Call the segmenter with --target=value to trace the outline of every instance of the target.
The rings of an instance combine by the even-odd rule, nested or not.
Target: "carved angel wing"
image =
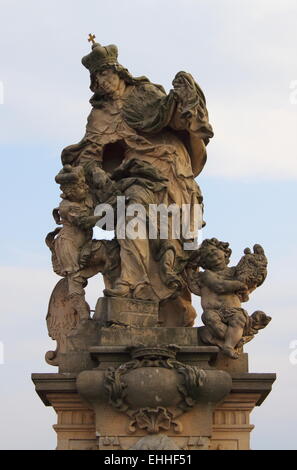
[[[240,281],[244,283],[248,286],[249,290],[252,290],[261,285],[264,281],[267,275],[267,259],[265,255],[264,250],[261,245],[256,244],[253,248],[253,254],[249,248],[246,248],[244,251],[245,255],[241,259],[236,267],[235,272],[235,278]]]
[[[47,316],[46,319],[49,335],[52,339],[57,341],[57,347],[56,351],[48,351],[46,354],[46,361],[51,365],[58,365],[57,359],[58,352],[65,353],[66,343],[65,345],[67,335],[71,330],[77,326],[79,320],[77,312],[69,299],[68,292],[68,281],[65,277],[57,283],[50,298]]]

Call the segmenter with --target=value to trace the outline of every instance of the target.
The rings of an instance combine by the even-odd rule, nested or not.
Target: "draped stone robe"
[[[195,160],[195,153],[191,147],[190,137],[187,124],[172,92],[167,95],[161,86],[152,84],[145,78],[135,79],[135,85],[127,87],[123,98],[115,100],[105,100],[95,95],[91,100],[93,108],[88,118],[85,135],[80,143],[67,147],[62,154],[63,163],[86,165],[95,162],[117,180],[117,185],[130,203],[142,203],[147,209],[149,204],[176,204],[180,207],[184,204],[188,204],[192,210],[196,204],[201,206],[202,200],[200,189],[194,178],[201,172],[206,161],[205,145],[213,134],[208,119],[204,95],[196,84],[198,100],[193,107],[192,119],[195,123],[192,135],[201,146],[200,158]],[[171,281],[170,272],[166,277],[166,266],[162,271],[159,261],[166,251],[171,250],[174,254],[173,270],[179,277],[190,254],[183,249],[182,237],[177,240],[172,238],[170,225],[168,240],[120,240],[121,266],[121,282],[129,284],[134,297],[138,299],[139,286],[146,285],[145,294],[148,300],[166,300],[176,293]],[[194,212],[192,211],[190,228],[193,227]],[[142,168],[137,167],[137,162],[142,162]]]

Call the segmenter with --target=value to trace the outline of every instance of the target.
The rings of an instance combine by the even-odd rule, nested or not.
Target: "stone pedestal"
[[[275,374],[253,374],[248,372],[247,355],[243,354],[239,361],[223,358],[216,347],[199,346],[199,329],[173,329],[153,328],[147,330],[147,346],[133,346],[139,337],[146,337],[137,330],[110,329],[101,330],[101,344],[90,347],[89,353],[95,368],[74,373],[32,374],[37,392],[46,406],[53,406],[57,414],[57,424],[53,426],[57,434],[57,450],[120,450],[154,448],[193,450],[246,450],[250,448],[250,434],[253,428],[250,422],[250,414],[254,407],[260,405],[268,394],[275,379]],[[155,346],[161,339],[168,339],[170,335],[183,340],[183,345],[169,349]],[[129,343],[128,347],[120,344],[113,346],[116,337],[119,342]]]
[[[270,391],[275,374],[252,374],[248,372],[248,356],[243,353],[237,361],[221,355],[217,346],[205,346],[201,340],[201,328],[169,328],[158,326],[156,304],[125,299],[115,299],[105,298],[98,301],[94,318],[81,323],[66,336],[64,353],[57,355],[59,374],[33,374],[32,378],[37,392],[45,404],[54,408],[57,414],[57,422],[54,426],[58,442],[57,449],[133,450],[140,449],[160,450],[249,449],[250,433],[253,427],[250,423],[250,414],[254,407],[260,405]]]
[[[53,426],[57,434],[57,450],[126,450],[132,447],[134,442],[141,438],[140,434],[136,436],[122,435],[120,431],[124,418],[108,407],[105,418],[109,424],[105,434],[96,433],[96,415],[91,406],[78,394],[76,382],[76,374],[54,374],[33,374],[32,378],[38,394],[46,406],[52,406],[57,414],[57,424]],[[188,437],[175,435],[171,435],[170,439],[176,443],[176,448],[187,450],[209,449],[214,450],[250,450],[250,434],[253,428],[250,422],[250,414],[255,406],[260,406],[271,390],[271,386],[275,379],[275,374],[254,374],[244,373],[232,376],[232,389],[225,399],[216,406],[212,414],[210,433],[209,437],[196,436],[189,433]]]

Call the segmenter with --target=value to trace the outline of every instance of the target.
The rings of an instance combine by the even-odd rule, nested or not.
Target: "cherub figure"
[[[232,253],[228,243],[222,242],[214,238],[204,240],[200,247],[192,258],[191,267],[196,269],[189,278],[189,286],[192,292],[200,296],[203,310],[202,319],[205,326],[201,334],[201,338],[205,343],[219,346],[224,354],[234,359],[239,358],[239,350],[242,345],[253,338],[256,333],[270,322],[271,318],[261,311],[256,311],[250,316],[241,306],[241,302],[247,302],[249,293],[264,282],[266,275],[267,260],[263,248],[259,245],[255,245],[253,254],[249,249],[244,250],[244,255],[236,267],[227,267]],[[198,271],[197,267],[202,267],[204,271]]]
[[[56,223],[63,226],[59,228],[47,235],[46,241],[52,252],[52,259],[54,271],[59,275],[67,278],[68,282],[68,294],[69,298],[73,298],[79,310],[79,316],[88,318],[89,314],[88,307],[84,300],[84,291],[83,289],[85,281],[81,276],[81,270],[85,267],[87,259],[91,252],[93,228],[99,217],[93,217],[94,207],[85,178],[84,171],[81,166],[73,167],[66,164],[56,177],[56,182],[60,185],[62,192],[61,196],[62,200],[58,208],[54,209],[53,214]]]
[[[100,272],[104,275],[105,285],[112,286],[115,278],[119,275],[118,261],[119,255],[119,248],[116,240],[92,240],[94,226],[101,216],[94,216],[94,201],[87,183],[85,167],[65,165],[56,177],[56,181],[60,186],[62,192],[61,196],[62,200],[58,208],[54,209],[53,214],[56,223],[62,226],[47,235],[46,242],[52,253],[52,261],[54,272],[63,278],[56,285],[52,293],[49,303],[48,312],[46,317],[49,335],[53,340],[57,341],[57,347],[55,351],[47,351],[46,356],[47,363],[53,365],[59,365],[59,355],[68,353],[67,337],[72,330],[87,327],[90,316],[90,308],[85,299],[85,293],[84,289],[87,284],[89,278]],[[94,175],[93,182],[95,188],[104,187],[104,197],[111,197],[111,185],[99,167],[93,171]]]

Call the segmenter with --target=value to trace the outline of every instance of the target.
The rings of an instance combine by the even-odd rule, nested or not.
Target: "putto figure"
[[[259,245],[255,245],[253,254],[248,248],[244,250],[244,255],[236,267],[228,267],[229,260],[232,253],[228,243],[222,242],[213,238],[204,240],[191,262],[192,266],[201,266],[205,271],[195,273],[191,278],[190,285],[193,292],[201,297],[201,304],[203,309],[202,320],[205,325],[201,332],[201,338],[205,343],[219,346],[224,354],[234,359],[239,358],[239,352],[243,344],[251,340],[256,333],[270,322],[271,318],[261,311],[256,311],[250,316],[241,306],[241,302],[247,301],[251,292],[263,283],[266,277],[267,260],[263,248]]]
[[[62,200],[58,208],[54,208],[53,215],[56,223],[62,226],[47,235],[46,242],[52,252],[52,258],[53,268],[56,274],[66,278],[68,290],[68,299],[76,306],[78,315],[80,319],[85,319],[89,317],[89,308],[84,299],[84,292],[83,288],[85,281],[81,274],[82,270],[86,265],[86,261],[90,256],[92,244],[93,226],[99,218],[93,216],[94,210],[93,201],[86,183],[84,171],[81,165],[73,168],[69,165],[65,165],[55,179],[60,186],[62,192],[61,196]]]

